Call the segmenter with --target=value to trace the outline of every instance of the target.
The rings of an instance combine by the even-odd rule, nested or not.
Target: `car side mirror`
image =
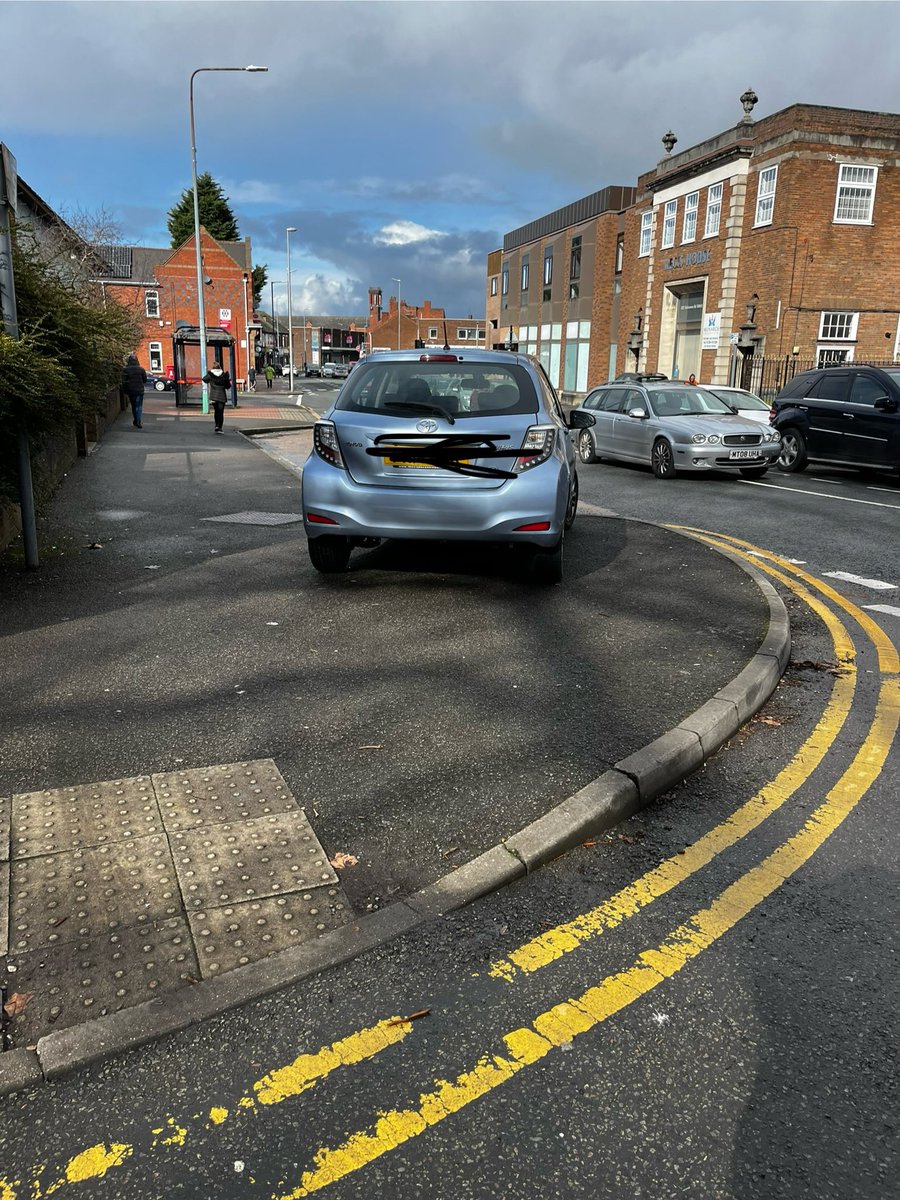
[[[637,407],[629,410],[627,414],[630,417],[637,419],[646,419],[648,415],[645,409]]]
[[[886,412],[896,412],[898,408],[898,404],[896,400],[889,396],[885,395],[877,398],[874,402],[873,409]]]
[[[593,413],[583,410],[571,410],[568,419],[568,426],[572,429],[583,429],[596,425],[596,418]]]

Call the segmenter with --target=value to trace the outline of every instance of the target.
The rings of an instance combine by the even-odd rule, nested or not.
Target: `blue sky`
[[[0,0],[4,79],[0,137],[16,156],[21,176],[62,214],[108,212],[128,243],[167,246],[166,213],[190,182],[188,79],[197,66],[264,64],[268,74],[202,74],[194,83],[198,165],[223,183],[241,228],[276,284],[276,309],[287,311],[285,229],[292,224],[293,312],[363,314],[369,285],[390,295],[399,276],[403,300],[444,306],[450,316],[484,315],[485,257],[512,228],[609,184],[631,184],[663,154],[659,138],[671,127],[682,149],[733,124],[741,114],[738,97],[748,85],[758,92],[757,118],[797,101],[900,112],[900,73],[896,68],[900,7],[896,3],[634,2],[479,0],[331,0],[327,3],[209,0],[125,0],[94,3]]]

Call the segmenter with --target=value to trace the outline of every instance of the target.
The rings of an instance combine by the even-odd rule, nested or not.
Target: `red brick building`
[[[421,307],[410,305],[391,295],[387,311],[382,308],[382,291],[378,288],[369,288],[369,311],[366,333],[369,350],[412,349],[419,341],[428,346],[442,346],[446,340],[453,346],[467,341],[483,346],[488,345],[485,319],[477,319],[471,314],[464,318],[447,317],[444,308],[433,308],[429,299]]]
[[[735,126],[675,155],[675,134],[664,136],[665,157],[638,178],[636,189],[610,188],[505,236],[500,268],[501,304],[508,289],[499,323],[519,323],[519,347],[539,353],[555,385],[578,394],[626,369],[657,370],[673,377],[725,383],[745,361],[825,362],[849,359],[900,359],[900,115],[797,104],[756,121],[751,115],[758,98],[749,89],[741,98],[744,114]],[[540,302],[523,288],[526,269],[543,271]],[[582,366],[585,336],[589,344],[586,372]],[[580,237],[581,262],[577,265],[573,248]],[[592,264],[592,279],[585,274],[585,260]],[[582,310],[589,293],[590,316]]]
[[[142,324],[142,336],[134,351],[143,367],[153,373],[164,374],[173,364],[172,335],[179,326],[199,326],[195,241],[193,235],[176,250],[113,246],[104,251],[110,273],[99,282],[109,298],[134,309]],[[205,288],[204,299],[206,326],[226,328],[234,337],[238,379],[246,379],[249,366],[253,364],[254,344],[257,326],[252,307],[252,267],[250,238],[237,242],[219,242],[201,228],[201,250]],[[200,366],[189,358],[188,373]]]

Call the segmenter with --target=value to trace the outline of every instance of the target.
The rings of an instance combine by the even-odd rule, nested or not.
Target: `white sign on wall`
[[[703,316],[701,350],[714,350],[718,348],[721,326],[721,311],[707,312]]]

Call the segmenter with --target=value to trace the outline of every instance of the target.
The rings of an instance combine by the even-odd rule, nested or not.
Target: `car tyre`
[[[651,452],[651,464],[654,475],[659,479],[670,479],[675,477],[676,471],[672,447],[666,439],[660,437],[654,442]]]
[[[808,464],[808,459],[805,438],[798,428],[793,426],[788,426],[781,430],[781,450],[776,464],[779,470],[786,473],[790,473],[803,471]]]
[[[348,566],[351,550],[350,544],[346,538],[341,536],[327,535],[307,540],[310,559],[313,566],[318,572],[325,574],[337,574],[345,572]]]
[[[562,582],[563,574],[563,553],[564,537],[562,533],[555,546],[550,549],[539,549],[531,548],[525,551],[523,564],[525,577],[528,582],[543,585],[554,585]]]
[[[154,384],[154,389],[159,392],[164,392],[167,386],[165,381],[161,380],[157,380]]]
[[[763,467],[749,467],[740,469],[740,474],[743,478],[752,479],[762,478],[768,471],[769,467],[767,465]]]
[[[567,531],[571,529],[574,523],[576,517],[579,497],[579,486],[577,473],[575,473],[566,512],[564,523],[564,529]]]
[[[581,430],[578,440],[578,446],[579,456],[582,462],[586,464],[590,464],[599,461],[599,457],[596,453],[593,441],[593,437],[588,429]]]

